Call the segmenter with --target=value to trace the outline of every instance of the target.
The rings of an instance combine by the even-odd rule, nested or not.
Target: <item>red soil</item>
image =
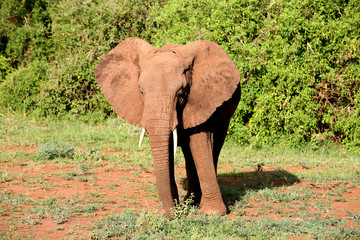
[[[89,228],[94,220],[121,212],[130,209],[151,211],[155,209],[162,214],[161,205],[158,200],[155,187],[155,177],[152,171],[134,167],[128,168],[122,168],[114,164],[103,161],[100,165],[93,169],[80,180],[76,177],[65,179],[63,174],[74,172],[79,172],[79,168],[61,163],[47,162],[43,164],[35,164],[25,159],[0,163],[0,172],[13,174],[13,177],[5,181],[5,176],[0,176],[0,194],[14,196],[21,194],[34,201],[43,201],[51,197],[55,197],[57,202],[73,201],[78,198],[80,203],[89,202],[95,199],[102,201],[103,208],[90,215],[85,216],[82,214],[69,217],[64,223],[58,224],[49,217],[39,219],[36,215],[31,213],[32,204],[20,204],[14,211],[8,203],[0,203],[2,211],[0,219],[0,233],[7,233],[6,237],[27,236],[34,235],[35,239],[43,238],[60,239],[68,237],[82,238],[89,238]],[[336,198],[329,198],[326,192],[339,186],[328,184],[314,184],[303,182],[292,186],[287,186],[287,190],[298,188],[302,186],[315,189],[320,199],[331,202],[332,216],[349,220],[347,227],[355,227],[360,225],[352,221],[346,211],[360,213],[360,186],[348,187],[349,192],[345,192],[340,196],[346,198],[346,202],[333,200]],[[278,212],[270,211],[264,215],[257,216],[255,212],[261,207],[261,202],[251,202],[255,207],[246,210],[243,216],[253,218],[262,217],[283,218]],[[33,147],[23,147],[19,146],[5,147],[0,147],[0,151],[11,151],[20,150],[26,152],[32,152],[38,150]],[[185,167],[179,164],[176,168],[178,184],[185,176]],[[239,184],[239,179],[229,177],[226,183],[233,187]],[[225,173],[233,172],[228,166],[220,166],[218,171]],[[35,224],[28,221],[20,221],[16,224],[16,219],[38,219]],[[298,168],[284,170],[295,173],[305,169]],[[179,190],[182,196],[185,192],[184,187],[180,183]],[[240,217],[230,213],[227,217],[232,218]],[[273,171],[264,167],[264,173]],[[310,205],[312,211],[320,211]],[[290,209],[281,209],[285,212]],[[12,227],[17,227],[12,231]]]

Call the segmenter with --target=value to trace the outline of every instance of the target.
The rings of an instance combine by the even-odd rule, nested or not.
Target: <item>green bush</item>
[[[0,14],[12,27],[6,29],[3,25],[2,36],[2,45],[4,57],[0,59],[0,73],[5,73],[7,57],[11,59],[10,64],[17,67],[13,75],[5,74],[6,80],[0,85],[0,92],[7,96],[0,98],[0,107],[21,111],[32,112],[36,109],[37,114],[42,116],[55,115],[60,116],[69,114],[83,116],[84,121],[88,119],[87,115],[94,113],[100,118],[111,115],[112,109],[100,92],[95,80],[93,72],[100,58],[124,39],[131,36],[141,37],[145,23],[147,11],[156,1],[80,1],[76,0],[55,2],[48,0],[21,1],[16,3],[11,0],[6,0],[1,3],[2,8]],[[27,103],[23,103],[24,97],[36,100],[36,107],[29,107]],[[32,61],[37,61],[36,67],[43,65],[46,71],[34,71]],[[37,85],[36,89],[28,88],[33,82]],[[26,87],[19,86],[30,80]],[[33,74],[38,74],[40,78],[34,77]]]
[[[46,82],[48,77],[46,73],[48,65],[47,63],[38,60],[34,60],[25,67],[20,67],[11,73],[6,76],[6,80],[0,85],[0,103],[6,108],[20,111],[25,112],[35,112],[40,111],[43,106],[39,104],[41,95],[40,92],[42,91],[41,83]]]
[[[1,35],[0,54],[0,108],[18,110],[43,116],[52,115],[61,116],[69,114],[79,116],[86,121],[93,115],[101,119],[114,113],[100,92],[94,78],[93,71],[100,59],[111,49],[127,37],[140,37],[159,47],[167,43],[183,43],[203,39],[218,42],[233,60],[241,73],[242,99],[230,125],[229,136],[240,144],[257,143],[273,144],[280,141],[296,145],[310,141],[318,136],[329,141],[343,142],[348,149],[360,150],[360,66],[359,62],[360,44],[360,6],[356,0],[335,0],[331,1],[319,0],[290,1],[220,0],[212,1],[196,0],[128,0],[85,1],[75,0],[24,0],[20,1],[4,0],[0,2],[0,31]]]
[[[6,74],[7,75],[13,70],[10,64],[10,62],[11,60],[2,55],[0,55],[0,81],[3,82],[5,78]]]
[[[341,1],[263,1],[198,1],[179,1],[168,1],[162,8],[152,12],[150,24],[154,27],[150,38],[157,47],[165,42],[176,43],[185,43],[192,40],[203,39],[218,42],[232,58],[241,72],[242,84],[242,99],[230,126],[230,132],[235,140],[240,143],[248,143],[249,135],[253,136],[254,141],[260,141],[264,143],[274,143],[280,138],[285,138],[289,143],[297,144],[309,141],[313,134],[320,134],[335,141],[343,141],[352,146],[359,146],[359,130],[357,126],[360,120],[359,111],[360,81],[359,77],[360,29],[359,5],[354,1],[345,2]]]

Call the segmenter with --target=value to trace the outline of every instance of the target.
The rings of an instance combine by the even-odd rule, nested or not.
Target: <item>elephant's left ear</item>
[[[191,82],[191,86],[187,102],[183,112],[183,124],[185,129],[188,128],[194,127],[203,123],[210,118],[213,113],[226,101],[230,99],[238,88],[240,80],[240,73],[230,58],[222,49],[218,44],[208,41],[198,41],[187,44],[181,48],[188,57],[193,60],[193,64]]]

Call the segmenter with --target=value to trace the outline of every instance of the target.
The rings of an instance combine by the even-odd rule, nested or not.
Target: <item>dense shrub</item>
[[[94,78],[93,71],[100,58],[124,39],[131,36],[143,37],[141,35],[144,30],[147,11],[156,1],[141,1],[137,0],[127,1],[55,1],[46,0],[20,1],[15,3],[11,0],[7,0],[2,3],[0,15],[7,23],[14,22],[14,27],[7,29],[3,26],[2,33],[2,45],[4,49],[1,53],[0,64],[0,70],[5,79],[0,86],[0,92],[4,94],[0,99],[0,106],[28,112],[36,111],[38,115],[60,115],[68,114],[79,115],[86,119],[89,114],[96,112],[98,117],[111,115],[112,110],[100,92]],[[11,64],[15,69],[12,74],[5,74],[7,59],[11,58]],[[33,57],[37,62],[36,66],[44,66],[46,71],[38,71],[32,67]],[[40,19],[36,16],[35,8],[48,18]],[[23,102],[24,98],[37,99],[29,104]],[[39,42],[45,43],[40,54],[40,49]],[[38,86],[33,89],[28,87],[33,83]],[[25,9],[22,11],[14,12],[14,9]],[[28,9],[29,4],[34,7]],[[13,37],[18,34],[18,38]]]
[[[217,42],[228,52],[241,72],[242,80],[242,99],[231,124],[230,132],[239,143],[246,143],[251,135],[256,142],[272,143],[285,136],[288,142],[296,144],[307,141],[320,134],[325,138],[342,141],[353,146],[360,144],[359,131],[360,118],[359,113],[360,80],[359,76],[360,30],[360,18],[359,5],[354,1],[325,1],[321,0],[291,1],[210,1],[200,0],[195,2],[191,0],[180,1],[168,1],[161,9],[152,12],[151,24],[153,28],[151,39],[158,47],[165,42],[176,43],[185,43],[199,38]]]
[[[41,112],[43,107],[39,102],[43,102],[40,99],[41,96],[40,92],[42,88],[41,84],[47,81],[48,77],[46,73],[48,65],[48,63],[37,60],[32,61],[25,67],[20,67],[15,71],[11,73],[6,76],[6,82],[1,85],[1,89],[0,100],[5,106],[12,110],[20,110],[24,112]]]
[[[0,64],[0,108],[5,109],[9,108],[45,116],[69,114],[83,116],[86,120],[90,115],[104,117],[112,114],[112,110],[100,93],[93,76],[93,71],[102,56],[124,39],[131,36],[140,37],[159,47],[166,43],[186,43],[194,40],[205,39],[219,43],[231,57],[241,72],[242,98],[229,129],[233,139],[242,144],[253,143],[275,143],[279,140],[294,144],[321,139],[342,142],[349,148],[360,149],[360,67],[359,63],[360,43],[360,6],[356,0],[303,0],[278,1],[266,0],[218,0],[214,1],[196,0],[149,0],[145,1],[135,0],[124,1],[116,0],[99,1],[59,0],[24,0],[20,1],[2,0],[0,8],[1,25]]]

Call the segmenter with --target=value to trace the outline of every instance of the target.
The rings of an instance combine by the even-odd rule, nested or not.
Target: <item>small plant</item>
[[[78,169],[77,171],[65,172],[60,174],[61,177],[66,180],[74,180],[75,177],[77,177],[76,180],[80,182],[87,182],[90,180],[84,175],[88,175],[92,174],[92,169],[88,166],[84,164],[80,164],[79,166],[78,164]]]
[[[310,167],[309,167],[307,162],[305,161],[299,161],[299,163],[303,169],[310,169]]]
[[[347,198],[344,196],[336,198],[335,197],[334,201],[339,202],[347,202]]]
[[[100,149],[91,147],[87,147],[86,150],[79,150],[75,152],[75,156],[74,158],[80,162],[90,162],[95,163],[97,162],[105,159],[105,157],[101,154]]]
[[[92,174],[92,168],[87,165],[83,164],[80,164],[78,167],[78,175],[88,175]]]
[[[7,168],[5,168],[3,172],[0,172],[0,183],[10,182],[11,181],[15,179],[18,174],[16,173],[11,173],[7,171]]]
[[[5,209],[1,206],[0,207],[0,216],[2,216],[6,214],[6,213]]]
[[[174,207],[172,209],[172,214],[174,218],[179,220],[183,219],[187,216],[192,213],[194,213],[193,198],[194,197],[193,194],[189,198],[185,200],[184,204],[182,204],[176,203]]]
[[[256,171],[261,172],[259,171],[263,171],[263,166],[266,164],[262,163],[261,163],[257,164],[257,166]]]
[[[35,216],[31,215],[28,215],[30,216],[26,216],[25,219],[26,222],[32,225],[36,225],[40,223],[41,219],[42,218],[36,215]]]
[[[76,176],[79,174],[76,172],[64,172],[66,173],[62,173],[61,176],[63,179],[67,180],[71,180]]]
[[[352,213],[354,212],[347,211],[348,214],[353,217],[353,220],[358,223],[360,223],[360,214]]]
[[[74,147],[67,143],[62,141],[53,141],[55,142],[51,142],[47,143],[39,148],[38,153],[41,158],[47,160],[52,160],[58,158],[66,158],[73,159],[74,157],[75,151]]]

